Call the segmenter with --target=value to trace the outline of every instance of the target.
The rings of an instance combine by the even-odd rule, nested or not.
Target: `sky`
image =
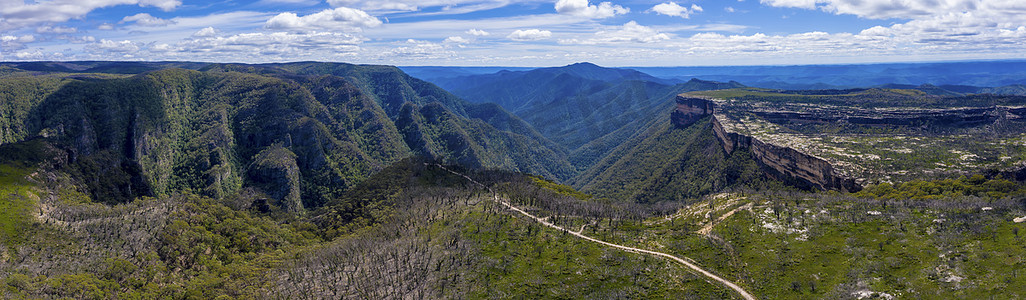
[[[270,0],[246,1],[141,0],[0,0],[0,61],[75,60],[253,62],[325,61],[410,66],[557,66],[586,61],[605,66],[794,65],[1018,59],[1026,58],[1026,0],[609,0]]]

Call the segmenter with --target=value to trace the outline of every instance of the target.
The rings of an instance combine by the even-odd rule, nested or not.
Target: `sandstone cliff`
[[[750,151],[758,162],[769,171],[771,175],[779,179],[801,187],[850,191],[860,190],[861,186],[852,179],[840,175],[830,163],[817,157],[789,148],[766,143],[750,136],[738,133],[724,127],[722,123],[714,113],[717,105],[710,99],[684,95],[680,95],[676,99],[677,106],[671,116],[674,125],[681,128],[686,127],[707,116],[712,116],[713,131],[725,151],[729,154],[735,151]]]

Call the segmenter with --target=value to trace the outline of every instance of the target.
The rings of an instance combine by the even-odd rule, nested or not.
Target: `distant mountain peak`
[[[597,65],[589,62],[580,62],[572,64],[565,66],[566,67],[581,67],[600,68],[604,68],[602,67]]]

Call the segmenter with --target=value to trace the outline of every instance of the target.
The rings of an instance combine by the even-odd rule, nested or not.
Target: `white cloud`
[[[223,36],[195,37],[175,42],[161,42],[145,44],[133,43],[139,48],[123,47],[116,47],[123,43],[104,41],[90,47],[93,53],[100,54],[106,53],[104,57],[119,55],[126,57],[143,57],[150,59],[232,62],[254,62],[312,60],[337,60],[341,57],[351,57],[362,49],[358,46],[367,40],[361,36],[347,33],[331,32],[306,32],[302,33],[284,32],[256,32]]]
[[[363,0],[327,0],[328,4],[333,7],[358,7],[365,10],[373,10],[378,11],[382,10],[401,11],[413,11],[420,10],[417,1],[385,0],[371,0],[367,1]],[[431,6],[430,3],[426,3],[426,6]]]
[[[520,2],[538,2],[538,0],[327,0],[328,4],[333,7],[354,7],[367,11],[391,13],[392,12],[406,12],[419,11],[426,8],[437,7],[442,8],[437,12],[430,13],[431,15],[452,14],[459,14],[499,8]]]
[[[134,52],[140,50],[140,45],[135,42],[127,40],[118,41],[114,41],[105,39],[101,39],[101,41],[87,46],[87,49],[96,52],[108,52],[127,53]]]
[[[73,33],[77,32],[77,28],[68,27],[62,26],[43,26],[35,29],[36,33],[47,34],[66,34]]]
[[[161,43],[153,46],[148,49],[152,52],[161,53],[165,53],[177,51],[181,51],[182,49],[170,45],[166,43]]]
[[[298,33],[281,32],[265,33],[259,32],[257,33],[245,33],[228,36],[201,38],[180,42],[175,46],[185,52],[212,53],[210,52],[231,53],[272,53],[276,54],[327,51],[341,45],[358,45],[364,41],[363,37],[351,34],[334,32],[320,32]]]
[[[172,11],[183,3],[179,0],[140,0],[138,2],[140,6],[148,6],[157,7],[165,11]],[[87,1],[79,1],[82,2],[89,2]]]
[[[471,42],[468,40],[460,36],[451,36],[447,38],[446,38],[444,42],[450,43],[465,44]]]
[[[135,22],[137,25],[151,27],[161,27],[171,25],[177,23],[172,20],[158,18],[151,15],[147,13],[139,13],[131,16],[127,16],[122,19],[120,23]]]
[[[779,7],[804,8],[805,9],[815,9],[817,0],[760,0],[760,3],[772,6]]]
[[[697,5],[692,4],[690,9],[682,6],[674,2],[668,2],[653,6],[650,10],[658,14],[679,17],[687,19],[692,14],[696,12],[702,12],[703,8]]]
[[[98,26],[97,29],[102,30],[113,30],[114,28],[114,24],[106,23],[105,23]]]
[[[947,51],[954,53],[1013,51],[1024,47],[1024,41],[1008,39],[1009,34],[1015,35],[1019,28],[1026,23],[1026,1],[1014,0],[863,0],[859,1],[843,0],[760,0],[763,4],[780,7],[790,7],[820,10],[836,14],[847,14],[870,19],[909,19],[909,21],[888,26],[876,26],[862,30],[854,38],[873,42],[872,45],[859,44],[866,49],[892,49],[896,55],[918,52],[939,54]]]
[[[5,0],[0,3],[0,30],[16,29],[43,23],[60,23],[76,18],[81,18],[96,9],[120,5],[134,5],[156,7],[166,11],[173,10],[182,4],[180,0],[57,0],[33,2],[26,2],[18,0]]]
[[[723,9],[726,11],[732,13],[736,11],[735,8],[728,6]]]
[[[363,27],[375,27],[383,24],[380,20],[361,10],[343,7],[332,9],[327,9],[317,13],[301,17],[294,13],[289,12],[279,14],[268,20],[265,26],[270,29],[298,30],[301,31],[315,29],[340,30],[358,30]]]
[[[396,47],[382,53],[382,58],[391,59],[395,57],[426,59],[436,59],[445,57],[450,58],[455,57],[455,53],[450,50],[445,46],[440,44],[430,42],[411,39],[408,39],[405,43],[401,43],[399,47]]]
[[[625,43],[652,43],[670,40],[672,38],[667,34],[661,33],[651,28],[639,24],[634,21],[630,21],[617,29],[618,30],[596,32],[593,38],[582,40],[573,39],[567,40],[560,40],[560,43],[567,44],[583,44],[587,45],[598,44]]]
[[[364,29],[365,34],[376,39],[404,40],[412,36],[422,39],[443,39],[449,36],[468,34],[464,29],[471,28],[490,33],[490,36],[504,36],[515,30],[527,28],[544,28],[554,31],[579,31],[593,29],[595,25],[590,20],[570,17],[554,13],[549,14],[500,17],[479,19],[437,19],[414,22],[393,22],[385,26]]]
[[[587,18],[607,18],[628,13],[630,9],[618,5],[614,5],[609,2],[602,2],[598,5],[591,5],[588,0],[558,0],[555,5],[555,8],[558,13]]]
[[[547,30],[531,29],[525,30],[517,30],[508,35],[507,38],[516,41],[532,41],[546,39],[552,37],[552,32]]]
[[[490,35],[490,33],[486,31],[482,30],[474,29],[469,29],[471,30],[467,30],[466,33],[475,36],[486,36]]]
[[[40,51],[36,50],[38,51],[31,51],[33,52],[25,51],[17,52],[15,55],[16,58],[20,60],[41,60],[44,58],[44,54]]]
[[[215,36],[219,33],[218,32],[215,28],[211,27],[206,27],[192,34],[192,37],[211,37]]]
[[[26,43],[30,43],[36,40],[33,35],[24,35],[20,36],[8,35],[0,36],[0,48],[5,52],[15,50],[24,49]]]
[[[31,42],[35,40],[34,36],[30,35],[16,36],[9,35],[5,35],[5,36],[0,37],[0,41],[5,42],[13,42],[26,43]]]
[[[871,19],[920,19],[925,16],[935,16],[955,13],[972,12],[1010,16],[1026,14],[1026,2],[1017,0],[862,0],[858,1],[848,0],[760,0],[761,3],[771,6],[810,9],[817,9],[837,14],[848,14]]]
[[[267,6],[276,5],[283,5],[281,4],[296,6],[314,6],[322,2],[318,0],[261,0],[256,2],[259,5],[269,5]]]
[[[77,44],[92,43],[96,41],[96,38],[93,36],[67,36],[63,38],[61,38],[67,40],[72,43]]]

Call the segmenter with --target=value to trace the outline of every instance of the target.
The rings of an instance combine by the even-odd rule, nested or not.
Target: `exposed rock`
[[[782,180],[802,186],[823,189],[832,189],[850,191],[856,191],[861,190],[861,186],[856,183],[854,179],[844,177],[838,174],[830,163],[824,160],[790,148],[778,146],[766,143],[752,137],[725,130],[720,122],[714,118],[713,123],[714,133],[728,153],[738,150],[746,150],[751,151],[759,162],[772,171],[773,175]]]
[[[296,162],[296,154],[279,144],[275,144],[266,148],[256,155],[248,172],[251,180],[260,187],[275,201],[275,205],[291,212],[303,211],[303,206],[300,196],[300,170]]]
[[[674,125],[675,125],[679,128],[687,127],[704,117],[713,113],[715,108],[715,103],[707,99],[690,96],[678,95],[675,100],[677,104],[675,109],[671,114],[671,119]]]
[[[856,299],[871,299],[875,298],[880,299],[885,299],[889,300],[895,298],[893,295],[887,293],[871,291],[867,289],[862,289],[864,290],[859,290],[852,293],[852,296],[856,297]]]
[[[761,164],[769,170],[772,175],[784,181],[804,187],[856,191],[862,188],[852,179],[838,175],[833,166],[829,162],[811,155],[789,148],[766,143],[752,137],[728,131],[722,125],[714,116],[712,121],[714,133],[727,153],[732,153],[738,149],[750,151]],[[680,95],[675,99],[677,106],[671,114],[671,119],[674,125],[681,128],[686,127],[707,116],[713,115],[718,106],[710,99],[684,95]]]

